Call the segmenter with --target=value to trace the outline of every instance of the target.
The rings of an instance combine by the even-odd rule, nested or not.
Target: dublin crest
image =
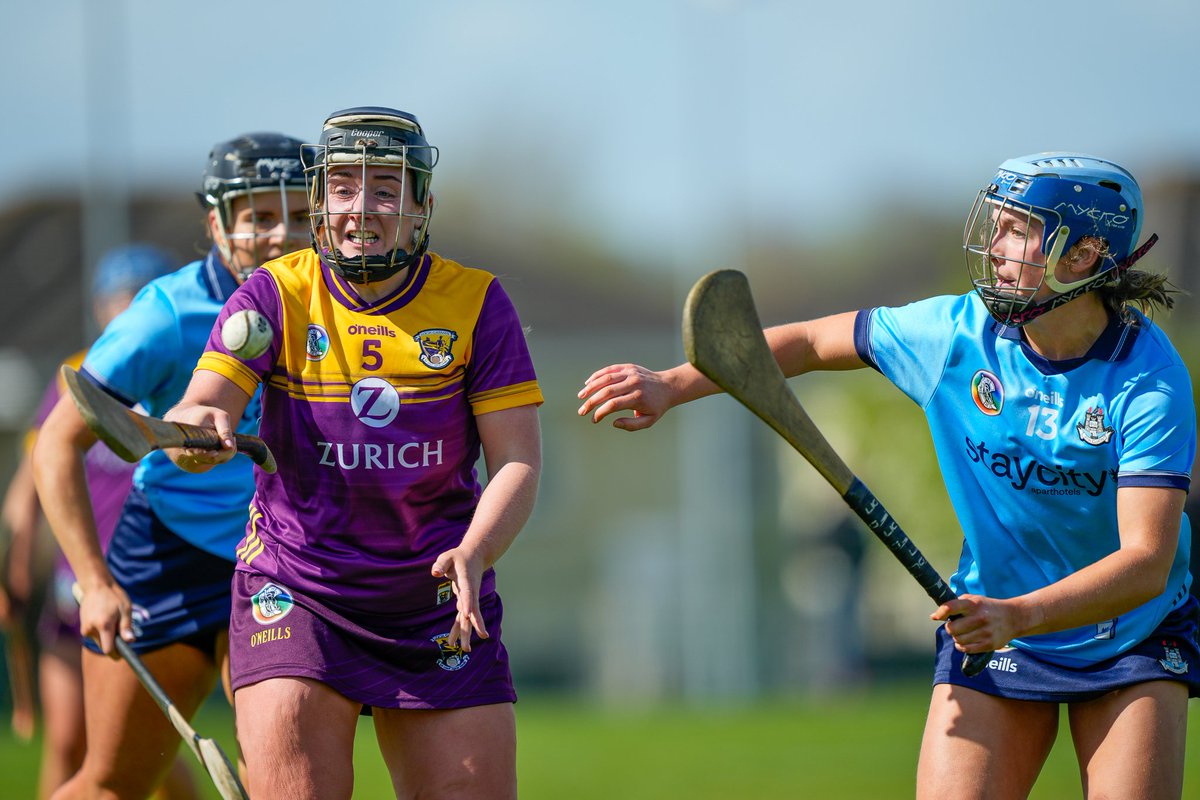
[[[1109,442],[1114,432],[1114,428],[1105,425],[1103,409],[1098,407],[1094,408],[1089,407],[1085,414],[1085,421],[1077,424],[1076,428],[1080,439],[1093,446],[1098,446]]]
[[[1187,673],[1189,669],[1189,665],[1187,661],[1183,660],[1180,651],[1176,645],[1176,642],[1169,642],[1163,641],[1165,658],[1159,660],[1160,665],[1167,671],[1177,675],[1182,675]]]
[[[420,353],[419,360],[425,365],[433,369],[443,369],[453,361],[452,347],[458,337],[456,332],[446,329],[435,329],[420,330],[413,338],[420,346]]]

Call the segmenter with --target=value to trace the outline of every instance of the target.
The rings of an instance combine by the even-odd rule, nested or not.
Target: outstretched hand
[[[633,415],[614,418],[613,427],[630,431],[646,429],[656,423],[673,405],[671,388],[661,373],[633,364],[621,364],[606,367],[592,374],[587,380],[577,396],[584,400],[577,413],[581,416],[592,415],[592,422],[598,422],[613,413],[624,411],[633,411]]]

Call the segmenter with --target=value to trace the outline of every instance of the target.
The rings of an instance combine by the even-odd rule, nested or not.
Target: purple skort
[[[369,621],[369,627],[278,582],[248,571],[240,564],[232,583],[233,601],[229,632],[233,690],[275,677],[301,677],[320,681],[344,696],[369,707],[419,709],[450,709],[516,701],[506,649],[500,641],[502,606],[498,593],[490,593],[480,600],[489,639],[472,638],[470,654],[446,643],[456,612],[454,600],[415,614],[380,614]]]

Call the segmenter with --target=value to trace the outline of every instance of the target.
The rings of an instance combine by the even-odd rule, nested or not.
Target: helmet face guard
[[[1117,164],[1092,157],[1066,153],[1047,153],[1006,161],[990,184],[980,191],[964,226],[963,245],[969,277],[993,317],[1005,325],[1019,326],[1087,292],[1118,279],[1149,247],[1134,251],[1141,224],[1141,192],[1134,178]],[[1058,280],[1054,271],[1063,253],[1085,238],[1095,239],[1104,254],[1093,273],[1072,283]],[[999,224],[1006,219],[1024,224],[1027,230],[1041,229],[1040,248],[1015,258],[1011,252],[1001,256],[993,251]],[[997,270],[1004,263],[1019,265],[1019,280],[1002,281]],[[1043,285],[1055,293],[1039,302],[1036,298]]]
[[[439,151],[427,142],[416,118],[407,112],[381,107],[358,107],[336,112],[327,118],[318,144],[303,146],[302,158],[310,205],[311,235],[314,249],[329,268],[353,283],[363,284],[384,280],[419,262],[427,248],[433,203],[429,187]],[[359,230],[367,229],[367,219],[394,218],[395,234],[385,253],[368,256],[364,250],[357,255],[346,255],[334,239],[334,231],[339,228],[340,216],[357,215]],[[372,208],[366,192],[373,168],[386,167],[399,171],[401,181],[398,207],[393,209]],[[355,177],[360,194],[356,210],[331,212],[328,195],[331,175],[348,171]],[[415,212],[406,208],[409,196],[420,206]],[[412,237],[404,236],[407,221],[411,221]]]
[[[267,259],[267,242],[278,237],[278,224],[269,228],[259,223],[260,217],[256,207],[256,199],[272,192],[280,198],[284,239],[303,240],[306,232],[292,226],[288,191],[302,191],[305,187],[300,152],[302,144],[299,140],[276,133],[251,133],[217,145],[212,151],[204,177],[203,190],[199,197],[205,207],[216,211],[220,232],[216,244],[227,265],[242,282]],[[254,223],[252,231],[234,231],[233,202],[239,198],[247,199]],[[235,266],[234,243],[248,242],[254,264]]]

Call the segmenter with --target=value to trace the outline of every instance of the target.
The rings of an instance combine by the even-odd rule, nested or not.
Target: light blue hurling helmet
[[[1142,225],[1143,207],[1141,191],[1134,177],[1125,168],[1105,159],[1069,152],[1047,152],[1003,161],[991,183],[979,193],[964,230],[964,250],[972,283],[994,317],[1005,324],[1019,326],[1086,292],[1117,279],[1154,244],[1156,236],[1135,251]],[[1055,292],[1055,296],[1038,304],[1033,301],[1038,289],[998,288],[991,248],[997,218],[1005,210],[1039,221],[1043,227],[1041,254],[1046,258],[1043,283]],[[1101,239],[1109,252],[1091,276],[1065,284],[1056,278],[1054,269],[1063,253],[1086,237]],[[1041,265],[1022,260],[1021,264],[1041,269]]]
[[[173,271],[179,265],[174,258],[163,250],[153,245],[142,243],[135,243],[114,248],[106,252],[97,263],[93,275],[91,291],[93,299],[101,299],[125,292],[134,294],[152,280]]]

